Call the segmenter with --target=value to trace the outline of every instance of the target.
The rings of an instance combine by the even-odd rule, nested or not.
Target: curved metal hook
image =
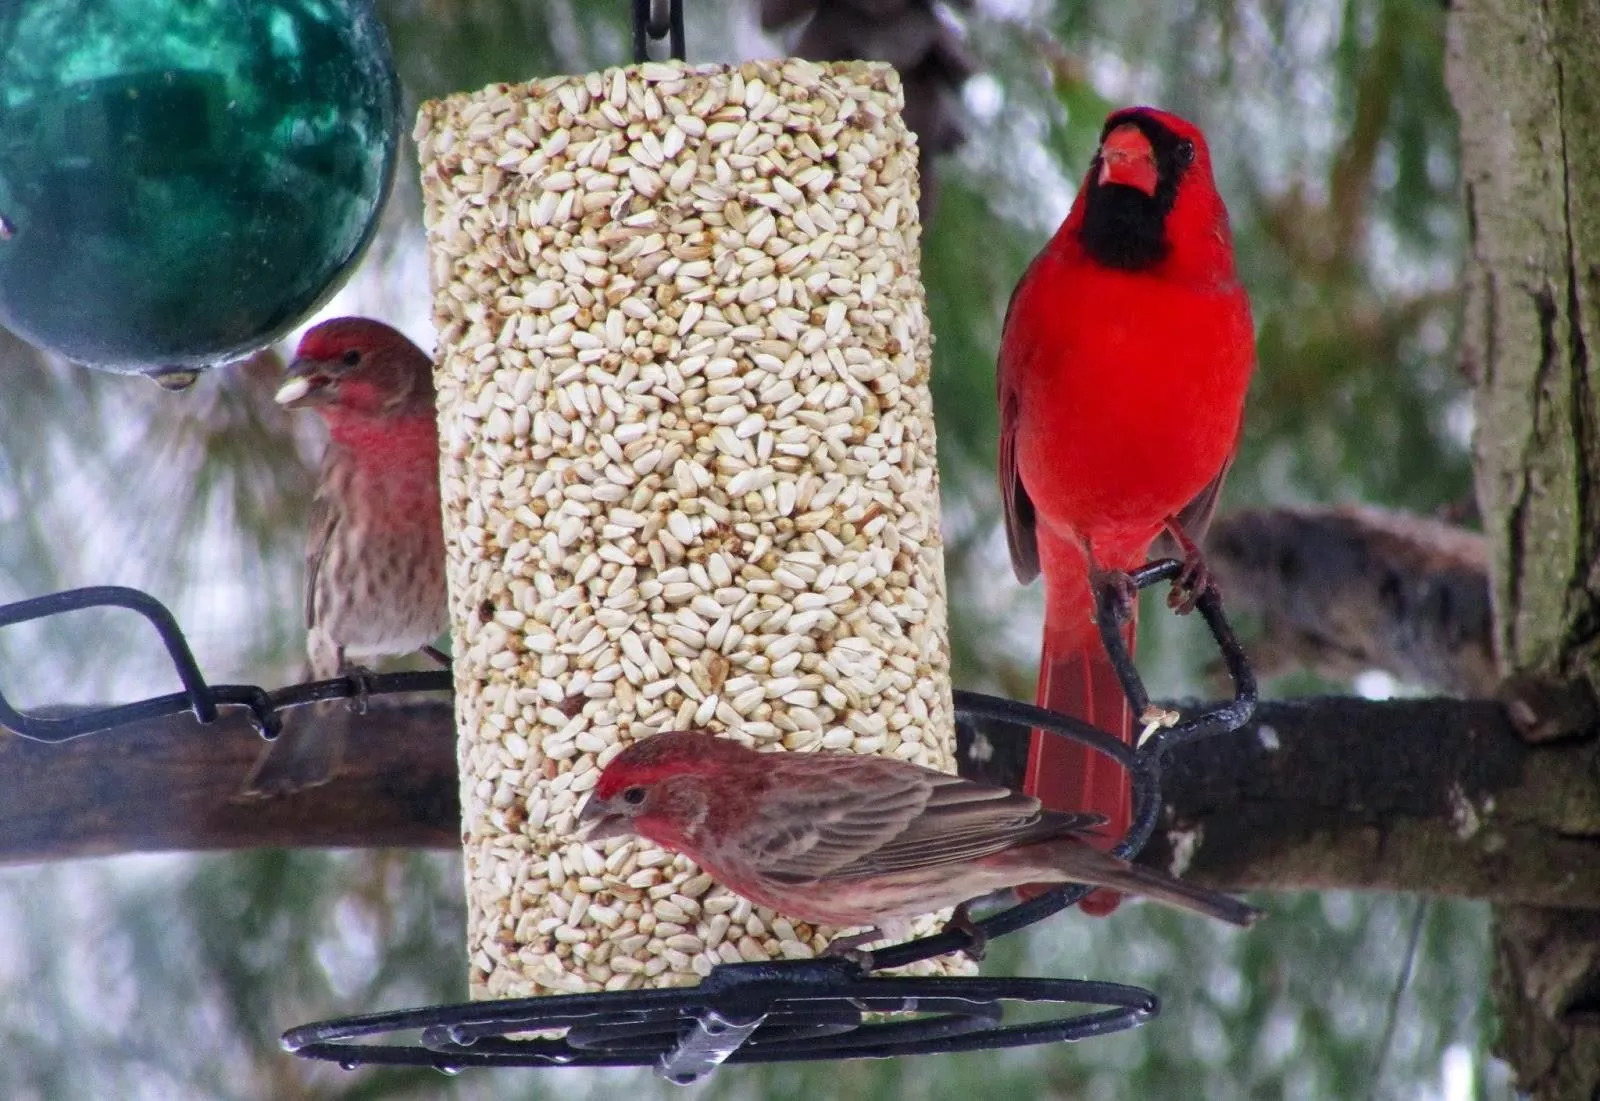
[[[633,0],[633,27],[634,61],[641,64],[651,59],[649,53],[650,43],[668,39],[668,57],[684,61],[686,51],[684,25],[683,0]]]

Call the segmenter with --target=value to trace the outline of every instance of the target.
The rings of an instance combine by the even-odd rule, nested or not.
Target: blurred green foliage
[[[1223,506],[1288,501],[1364,501],[1437,512],[1469,497],[1467,391],[1453,354],[1464,230],[1457,192],[1456,122],[1441,83],[1443,8],[1423,0],[1191,0],[1105,4],[1036,0],[985,6],[964,16],[984,72],[967,87],[971,141],[942,165],[941,204],[925,234],[924,271],[937,340],[935,369],[958,684],[1030,696],[1040,595],[1010,583],[994,488],[993,360],[1003,308],[1016,277],[1065,212],[1106,110],[1128,101],[1156,102],[1197,120],[1208,132],[1260,331],[1260,362],[1243,448]],[[348,1013],[458,1000],[465,995],[459,860],[420,853],[298,853],[109,860],[0,872],[0,1095],[10,1098],[488,1098],[682,1096],[643,1072],[466,1073],[340,1071],[283,1056],[275,1037],[287,1025]],[[1135,1032],[1072,1046],[904,1061],[724,1070],[695,1094],[706,1098],[1229,1097],[1507,1097],[1504,1073],[1487,1056],[1488,913],[1483,905],[1435,901],[1427,909],[1413,978],[1394,1006],[1394,1036],[1375,1082],[1415,905],[1408,899],[1335,894],[1262,898],[1272,917],[1246,936],[1130,905],[1106,922],[1066,916],[994,948],[986,971],[1102,977],[1150,985],[1163,996],[1164,1015]],[[272,362],[214,372],[185,396],[36,359],[0,332],[0,600],[81,584],[120,582],[146,587],[174,606],[212,676],[275,683],[293,676],[300,654],[299,567],[316,429],[271,406]],[[409,100],[626,60],[626,4],[563,0],[386,0],[382,5]],[[142,638],[68,624],[0,634],[0,671],[32,701],[146,695],[169,687]],[[421,236],[413,163],[402,177],[353,301],[366,310],[427,316],[425,285],[398,281]],[[693,0],[688,6],[691,56],[714,61],[764,49],[743,0]],[[1176,694],[1200,687],[1189,638],[1152,613],[1143,654],[1160,689]]]

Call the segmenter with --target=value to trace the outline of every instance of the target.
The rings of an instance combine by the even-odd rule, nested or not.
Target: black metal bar
[[[667,0],[669,5],[670,31],[670,57],[677,60],[686,60],[686,43],[683,0]]]
[[[634,63],[644,63],[650,59],[650,43],[668,40],[668,57],[682,61],[686,58],[683,0],[633,0],[632,13]]]
[[[1157,732],[1150,740],[1152,752],[1162,754],[1179,745],[1199,739],[1237,731],[1251,720],[1259,702],[1259,689],[1246,655],[1223,611],[1220,598],[1214,588],[1208,588],[1200,597],[1196,605],[1223,657],[1225,666],[1234,685],[1234,698],[1229,703],[1209,708],[1169,729]]]
[[[633,51],[635,64],[642,64],[649,59],[649,29],[651,0],[633,0],[632,7]]]
[[[1178,721],[1174,726],[1156,731],[1147,739],[1145,747],[1160,755],[1179,744],[1239,729],[1252,717],[1259,698],[1255,678],[1243,650],[1223,612],[1216,588],[1208,585],[1194,603],[1218,647],[1236,690],[1232,702],[1214,707]],[[1122,638],[1115,593],[1107,588],[1096,594],[1096,622],[1103,643],[1137,720],[1150,708],[1150,697]],[[1175,580],[1182,571],[1182,563],[1171,558],[1154,561],[1126,575],[1139,591],[1159,582]]]

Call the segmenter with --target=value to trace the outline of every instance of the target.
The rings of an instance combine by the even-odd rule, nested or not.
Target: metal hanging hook
[[[649,49],[652,42],[668,40],[668,58],[685,60],[685,42],[683,0],[633,0],[634,62],[641,63],[650,60]]]

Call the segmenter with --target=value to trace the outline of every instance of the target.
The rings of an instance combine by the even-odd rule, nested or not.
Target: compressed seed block
[[[720,962],[813,956],[834,933],[787,920],[729,894],[683,858],[638,840],[587,847],[572,840],[575,812],[607,762],[631,741],[665,729],[704,727],[768,750],[845,749],[953,769],[954,741],[934,428],[929,392],[930,339],[919,272],[915,143],[901,120],[899,79],[888,65],[783,60],[727,67],[656,64],[490,89],[423,105],[417,128],[441,361],[437,370],[459,730],[472,996],[495,997],[693,983]],[[919,970],[966,970],[965,961],[942,960]]]

